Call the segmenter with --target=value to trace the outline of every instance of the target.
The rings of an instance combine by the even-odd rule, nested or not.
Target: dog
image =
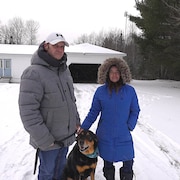
[[[98,155],[97,142],[98,144],[97,137],[92,131],[88,130],[82,130],[78,135],[76,138],[76,143],[73,148],[71,152],[69,154],[67,158],[67,162],[64,169],[63,174],[63,180],[87,180],[87,179],[90,175],[90,180],[94,180],[95,178],[95,170],[97,165]]]

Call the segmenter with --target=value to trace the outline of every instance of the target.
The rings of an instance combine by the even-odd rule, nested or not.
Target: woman
[[[120,180],[132,180],[133,176],[133,166],[134,150],[132,137],[130,132],[135,128],[140,110],[136,93],[133,87],[127,84],[131,79],[131,74],[129,68],[127,64],[124,60],[115,58],[110,58],[105,61],[98,69],[98,83],[103,84],[102,86],[98,87],[95,93],[93,98],[92,105],[88,114],[82,124],[81,129],[89,129],[96,119],[100,113],[100,117],[97,128],[96,133],[98,137],[98,145],[100,156],[104,161],[104,165],[103,170],[104,175],[107,180],[115,180],[115,168],[113,164],[115,162],[123,161],[123,165],[120,169]]]

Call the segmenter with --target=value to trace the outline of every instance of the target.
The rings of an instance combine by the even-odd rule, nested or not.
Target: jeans
[[[39,169],[38,180],[54,180],[52,179],[60,180],[61,178],[62,172],[64,168],[64,166],[66,162],[66,156],[68,151],[68,147],[63,147],[63,148],[47,151],[39,151],[39,156],[40,162]]]
[[[134,160],[130,160],[128,161],[123,161],[123,171],[126,172],[131,172],[132,170]],[[106,169],[110,169],[114,167],[113,164],[113,162],[105,161],[104,159],[104,168]]]

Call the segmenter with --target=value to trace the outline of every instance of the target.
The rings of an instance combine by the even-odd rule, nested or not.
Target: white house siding
[[[113,57],[119,57],[123,58],[127,54],[120,52],[115,51],[105,48],[104,48],[86,43],[84,44],[73,45],[69,47],[66,47],[65,50],[66,54],[67,52],[68,58],[67,64],[70,65],[71,63],[80,64],[101,64],[105,59]],[[10,82],[20,82],[20,78],[25,68],[27,68],[30,64],[32,55],[38,48],[38,46],[28,45],[16,45],[0,44],[0,59],[11,59],[11,77],[12,75]]]
[[[82,54],[78,53],[67,53],[68,57],[67,55],[68,59],[67,64],[69,65],[74,63],[79,64],[77,63],[82,64],[100,64],[108,58],[114,58],[112,57],[121,58],[119,57],[123,58],[122,55],[105,54],[84,54],[80,53]]]
[[[30,64],[30,60],[32,55],[26,55],[10,54],[1,54],[0,57],[0,59],[11,59],[11,77],[10,82],[20,82],[20,78],[25,68],[29,66]]]
[[[26,67],[27,68],[30,64],[30,62],[32,55],[13,55],[12,64],[12,75],[11,82],[20,82],[20,78],[22,74]]]
[[[11,67],[12,71],[11,72],[12,76],[11,81],[12,83],[17,82],[17,83],[20,82],[20,78],[25,68],[27,68],[30,64],[31,59],[32,55],[6,55],[6,58],[10,58],[12,60],[11,63]],[[68,55],[68,59],[67,63],[69,67],[69,65],[75,63],[78,64],[78,63],[81,64],[101,64],[104,60],[108,58],[115,57],[115,56],[116,55],[108,55],[100,54],[102,55],[94,54],[87,54],[67,53]],[[117,56],[117,54],[116,57],[120,57],[121,56]]]

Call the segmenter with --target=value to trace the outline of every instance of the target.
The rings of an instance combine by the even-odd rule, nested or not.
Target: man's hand
[[[84,130],[79,126],[77,130],[77,134],[79,134]]]
[[[55,146],[54,145],[54,143],[52,143],[49,147]]]

